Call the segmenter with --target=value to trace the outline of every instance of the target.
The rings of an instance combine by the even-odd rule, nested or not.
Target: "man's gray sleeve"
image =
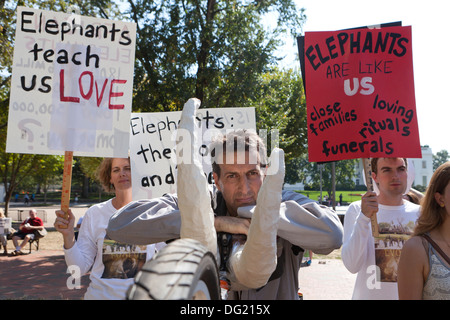
[[[306,250],[311,250],[316,253],[327,254],[342,245],[343,227],[337,215],[333,210],[318,204],[314,201],[300,194],[293,192],[284,191],[282,195],[282,203],[280,209],[280,219],[278,225],[278,235],[295,245],[299,246]],[[112,239],[123,243],[146,244],[155,243],[180,238],[181,219],[175,195],[166,195],[160,198],[135,201],[120,209],[112,216],[107,229],[107,235]],[[250,211],[255,207],[244,207],[238,210],[240,216],[242,211]]]
[[[280,217],[278,235],[292,243],[306,250],[311,250],[316,253],[323,254],[328,254],[332,251],[341,247],[343,239],[343,226],[338,216],[333,210],[314,201],[298,193],[285,191],[283,194],[283,202],[285,210],[280,209]]]
[[[282,202],[280,208],[280,219],[278,223],[278,236],[306,250],[311,250],[316,253],[321,254],[328,254],[332,251],[341,247],[343,236],[343,227],[336,213],[331,209],[325,206],[321,205],[305,196],[295,192],[283,191],[282,196]],[[244,217],[250,217],[245,212],[249,207],[238,208],[238,215]]]
[[[153,199],[133,201],[116,212],[111,218],[106,231],[109,238],[119,242],[127,243],[131,243],[139,245],[144,245],[166,241],[179,238],[180,236],[181,219],[176,196],[168,195],[162,197]]]

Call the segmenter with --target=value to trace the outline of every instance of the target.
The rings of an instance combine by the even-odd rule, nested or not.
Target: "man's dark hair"
[[[372,158],[371,161],[371,171],[375,173],[376,175],[377,173],[378,168],[377,167],[378,159],[381,159],[379,158]],[[402,158],[404,161],[406,169],[408,165],[408,163],[407,158]]]
[[[250,163],[257,163],[262,168],[267,166],[267,154],[266,147],[262,139],[252,130],[241,129],[228,132],[224,135],[217,137],[210,143],[212,171],[220,177],[220,165],[230,160],[227,156],[227,152],[233,151],[233,162],[234,160],[234,153],[241,151],[256,151],[257,159],[251,159]]]

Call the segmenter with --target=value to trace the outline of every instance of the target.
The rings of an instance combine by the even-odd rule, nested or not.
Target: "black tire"
[[[220,288],[217,264],[214,255],[210,252],[199,242],[192,239],[178,239],[165,247],[159,252],[155,256],[152,260],[148,261],[138,273],[135,278],[135,282],[128,291],[126,299],[133,300],[220,300]]]

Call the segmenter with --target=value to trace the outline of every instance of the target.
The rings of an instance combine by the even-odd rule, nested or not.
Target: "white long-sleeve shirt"
[[[112,200],[109,200],[93,206],[87,210],[82,222],[78,238],[73,247],[69,249],[64,249],[66,263],[68,267],[72,266],[73,277],[86,274],[90,269],[90,284],[85,294],[84,299],[89,300],[110,300],[125,299],[127,290],[133,282],[133,277],[142,265],[154,255],[156,249],[160,249],[162,244],[154,244],[146,246],[135,246],[123,244],[119,244],[111,240],[105,239],[107,223],[116,210],[112,204]]]
[[[357,201],[350,205],[345,215],[344,224],[344,239],[342,249],[342,260],[347,269],[352,273],[357,273],[357,276],[353,293],[353,299],[362,300],[398,300],[398,291],[397,282],[384,282],[380,281],[380,274],[377,270],[375,258],[375,243],[371,228],[371,220],[361,212],[361,201]],[[402,206],[393,206],[379,205],[379,210],[377,213],[377,219],[380,226],[380,221],[392,222],[394,224],[405,223],[417,220],[419,213],[420,206],[404,200]],[[393,270],[396,274],[396,264]]]

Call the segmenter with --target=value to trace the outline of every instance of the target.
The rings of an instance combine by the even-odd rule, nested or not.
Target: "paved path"
[[[89,281],[87,276],[82,277],[80,283],[81,288],[70,290],[67,285],[68,281],[72,286],[75,282],[70,280],[71,274],[66,273],[67,268],[62,251],[39,250],[25,255],[15,257],[9,256],[0,256],[0,299],[24,299],[65,300],[77,300],[82,299],[86,290]]]
[[[349,272],[345,267],[341,259],[313,259],[310,267],[302,267],[299,272],[299,277],[300,291],[303,295],[303,300],[350,300],[352,296],[356,275]]]
[[[82,276],[80,283],[81,289],[69,289],[67,283],[73,286],[74,282],[71,277],[71,274],[67,273],[67,266],[64,259],[64,254],[62,250],[42,250],[36,251],[34,246],[32,252],[33,253],[15,257],[11,256],[0,256],[0,299],[34,299],[57,300],[77,300],[82,299],[89,283],[88,276]],[[47,214],[47,219],[43,225],[48,228],[53,228],[53,224],[56,217],[55,212],[61,207],[57,205],[49,206],[23,206],[14,204],[10,206],[10,210],[26,210],[33,208],[40,210],[45,210]],[[76,222],[82,216],[83,216],[90,205],[88,204],[78,204],[70,207],[76,218]],[[8,248],[12,249],[12,242],[8,240]],[[23,251],[28,253],[28,244]]]

